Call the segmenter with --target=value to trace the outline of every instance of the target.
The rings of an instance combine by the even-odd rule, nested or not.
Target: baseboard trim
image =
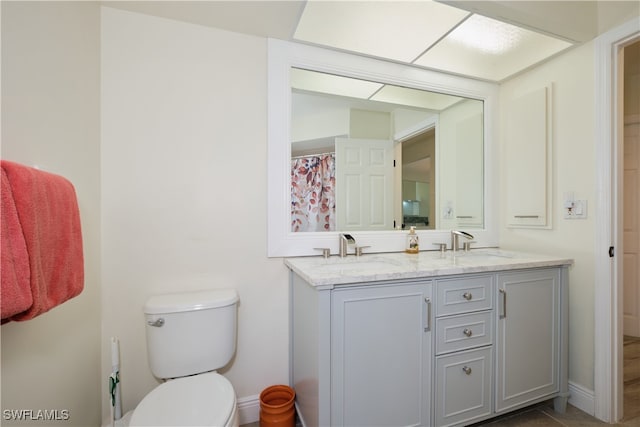
[[[595,396],[593,391],[575,383],[569,382],[569,392],[570,394],[569,403],[584,412],[595,417]],[[260,402],[259,395],[238,398],[239,424],[242,425],[257,422],[259,421],[260,407]]]
[[[252,395],[254,396],[249,396],[238,399],[238,408],[239,424],[242,425],[257,422],[259,421],[260,407],[260,400],[259,395]]]
[[[569,389],[570,397],[568,402],[572,405],[584,412],[592,416],[595,416],[595,394],[593,390],[589,390],[582,386],[575,383],[569,382]]]

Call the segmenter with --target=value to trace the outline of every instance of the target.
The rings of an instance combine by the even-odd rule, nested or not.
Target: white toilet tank
[[[152,373],[158,378],[164,379],[182,377],[219,369],[227,365],[233,356],[236,348],[237,310],[238,295],[234,289],[207,290],[151,296],[144,305],[146,324],[147,352]]]

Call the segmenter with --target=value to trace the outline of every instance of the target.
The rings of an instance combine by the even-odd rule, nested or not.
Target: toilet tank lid
[[[238,295],[235,289],[217,289],[213,290],[206,290],[164,294],[151,296],[144,305],[144,314],[159,314],[174,313],[207,309],[223,307],[235,304],[239,300]]]

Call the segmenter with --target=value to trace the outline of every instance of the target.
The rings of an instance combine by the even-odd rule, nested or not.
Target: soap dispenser
[[[406,251],[407,253],[416,254],[419,252],[419,238],[415,231],[415,227],[411,225],[409,234],[407,236],[407,240]]]

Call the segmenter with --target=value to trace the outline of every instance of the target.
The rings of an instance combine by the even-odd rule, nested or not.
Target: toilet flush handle
[[[165,322],[163,318],[159,318],[154,321],[152,320],[148,320],[148,325],[155,327],[161,327],[163,326]]]

